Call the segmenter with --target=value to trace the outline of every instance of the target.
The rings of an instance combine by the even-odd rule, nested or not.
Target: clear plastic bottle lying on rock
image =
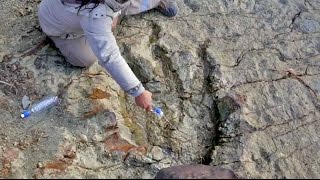
[[[42,99],[42,100],[32,105],[30,109],[29,107],[29,110],[24,110],[20,117],[24,119],[29,117],[33,114],[41,112],[59,103],[59,98],[56,96],[49,96]]]

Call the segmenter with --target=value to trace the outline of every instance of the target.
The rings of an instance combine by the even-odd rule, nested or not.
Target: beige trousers
[[[87,42],[85,37],[81,37],[76,39],[63,39],[56,37],[50,37],[54,42],[56,46],[64,56],[69,63],[75,66],[82,67],[87,67],[91,65],[97,61],[97,57],[94,54],[88,42]],[[131,4],[126,9],[121,12],[123,12],[122,16],[139,14],[139,13],[147,11],[159,6],[161,0],[130,0]],[[117,22],[117,18],[114,19],[114,23],[113,25],[115,26]]]

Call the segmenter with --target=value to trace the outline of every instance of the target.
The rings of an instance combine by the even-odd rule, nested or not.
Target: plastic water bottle
[[[58,104],[59,100],[60,99],[56,96],[49,96],[32,105],[30,109],[29,110],[25,110],[21,115],[21,118],[27,118],[31,116],[32,114],[41,112],[42,111],[48,109],[48,108],[57,104]]]
[[[152,112],[155,113],[156,116],[160,118],[164,116],[164,114],[160,107],[156,107],[158,108],[154,108]]]
[[[177,129],[166,117],[164,114],[164,113],[160,107],[156,107],[158,108],[155,108],[151,111],[159,118],[161,118],[165,120],[172,128]]]

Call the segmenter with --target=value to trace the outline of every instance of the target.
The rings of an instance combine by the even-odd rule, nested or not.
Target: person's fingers
[[[119,16],[117,16],[113,19],[112,26],[112,31],[114,31],[117,25],[119,20]]]
[[[146,108],[146,112],[147,111],[151,112],[153,110],[152,105],[150,105]]]

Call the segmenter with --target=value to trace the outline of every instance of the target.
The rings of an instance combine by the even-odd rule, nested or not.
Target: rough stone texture
[[[230,170],[225,169],[211,166],[209,165],[201,165],[198,164],[194,165],[188,165],[174,166],[167,168],[162,169],[156,174],[155,179],[238,179],[238,177]]]
[[[160,169],[176,165],[197,163],[223,167],[235,171],[240,177],[255,178],[320,178],[319,134],[320,48],[320,0],[236,0],[232,1],[222,0],[178,0],[179,14],[176,18],[167,18],[154,11],[124,19],[115,31],[122,53],[132,68],[146,86],[154,95],[154,103],[164,109],[165,117],[161,119],[136,107],[132,98],[124,94],[110,76],[96,64],[89,68],[83,69],[75,68],[66,63],[58,51],[44,41],[45,37],[39,30],[36,12],[39,0],[9,1],[0,0],[0,98],[0,178],[153,178]],[[22,98],[27,95],[32,102],[50,94],[58,94],[62,101],[60,105],[24,121],[19,118],[22,107]]]

